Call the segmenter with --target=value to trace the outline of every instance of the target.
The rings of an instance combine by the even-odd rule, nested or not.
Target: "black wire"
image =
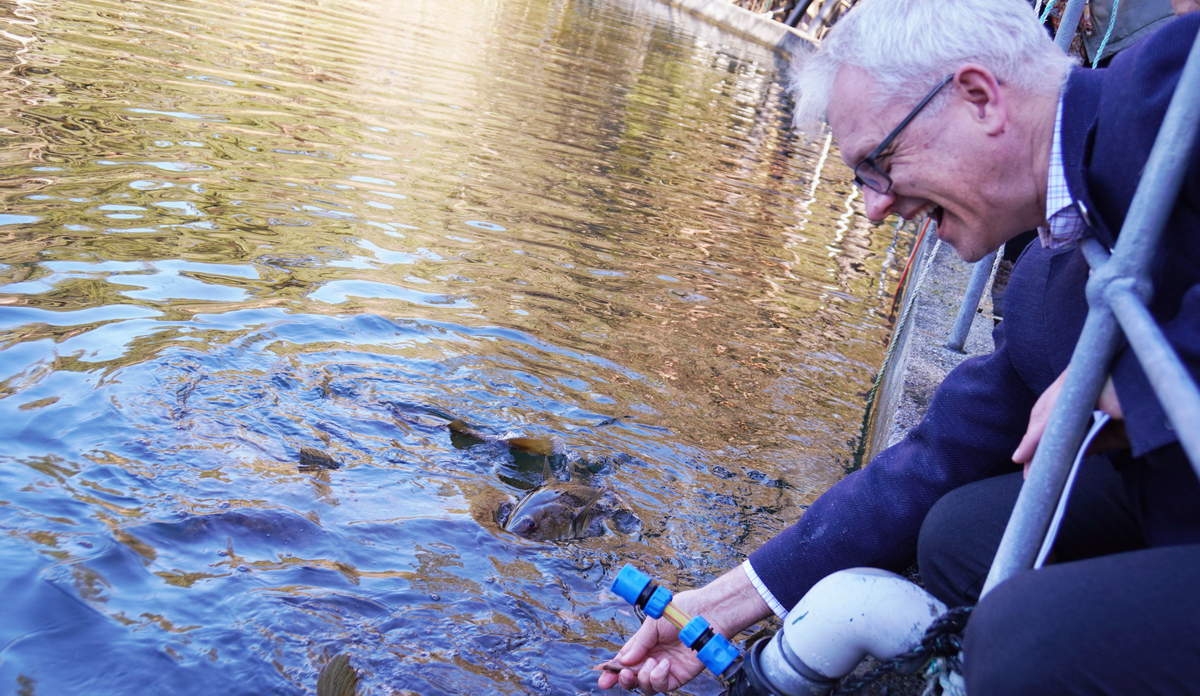
[[[958,657],[961,650],[961,640],[973,607],[967,606],[953,608],[937,618],[927,629],[920,643],[911,650],[901,654],[871,670],[858,679],[848,681],[844,679],[834,692],[832,696],[844,696],[857,693],[870,684],[891,673],[910,674],[922,668],[935,658],[944,657],[951,659],[950,666],[954,672],[961,672],[961,663]]]

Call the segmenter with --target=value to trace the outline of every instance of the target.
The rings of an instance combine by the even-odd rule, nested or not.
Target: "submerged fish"
[[[299,448],[299,470],[304,471],[316,471],[324,469],[337,469],[341,467],[340,463],[324,451],[313,448],[305,447]]]
[[[600,536],[611,529],[628,535],[640,528],[640,522],[623,504],[613,490],[587,482],[588,467],[572,467],[572,480],[560,480],[555,473],[551,461],[562,458],[559,445],[550,438],[500,438],[484,434],[472,429],[458,418],[447,425],[453,436],[506,445],[510,449],[536,456],[541,470],[540,483],[518,500],[490,488],[475,499],[472,505],[472,515],[484,526],[509,532],[534,541],[558,541]],[[534,483],[530,480],[523,488]]]
[[[317,696],[352,696],[356,693],[358,680],[358,672],[349,664],[349,655],[343,654],[336,657],[322,668],[319,673],[316,690]]]
[[[555,541],[603,535],[603,514],[609,511],[601,502],[606,491],[585,485],[558,482],[554,482],[530,491],[513,506],[504,520],[496,520],[505,530],[527,539],[542,541]]]
[[[612,490],[583,483],[552,480],[527,493],[515,503],[507,496],[498,504],[492,504],[491,520],[497,528],[533,541],[561,541],[601,536],[612,530],[626,535],[636,532],[642,524]]]
[[[572,481],[558,480],[547,463],[543,477],[543,483],[517,500],[493,490],[475,502],[481,509],[473,508],[473,514],[482,524],[534,541],[561,541],[601,536],[611,531],[627,534],[635,533],[641,526],[641,522],[626,506],[616,492],[603,485],[595,485],[577,478]]]
[[[485,434],[473,429],[460,419],[455,419],[447,425],[453,435],[483,442],[504,444],[510,448],[533,455],[547,457],[553,455],[557,449],[554,440],[547,438],[534,438],[524,437],[502,438]]]

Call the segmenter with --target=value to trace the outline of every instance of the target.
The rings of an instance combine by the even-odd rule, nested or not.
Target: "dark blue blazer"
[[[1017,263],[1005,296],[1006,317],[994,331],[995,352],[963,362],[939,387],[923,420],[904,439],[825,492],[800,519],[750,556],[752,567],[780,603],[789,609],[822,577],[848,567],[869,566],[901,571],[914,561],[920,527],[931,506],[948,491],[977,480],[1018,470],[1010,458],[1025,430],[1035,400],[1067,366],[1086,315],[1087,264],[1078,250],[1047,252],[1035,240]],[[1111,247],[1122,224],[1200,21],[1199,13],[1176,20],[1117,56],[1105,70],[1073,70],[1064,93],[1063,140],[1064,162],[1072,195],[1088,207],[1092,234]],[[1130,349],[1121,350],[1112,371],[1132,448],[1109,457],[1122,473],[1150,544],[1200,543],[1200,487],[1157,400]],[[1200,376],[1200,148],[1196,148],[1151,273],[1156,287],[1150,309],[1195,377]]]

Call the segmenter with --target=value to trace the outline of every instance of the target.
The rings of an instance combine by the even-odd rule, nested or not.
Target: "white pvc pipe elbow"
[[[763,661],[767,663],[782,658],[795,669],[803,671],[796,661],[816,674],[807,675],[831,682],[851,673],[866,655],[885,661],[913,648],[919,643],[929,625],[946,610],[946,606],[913,583],[894,573],[873,568],[857,568],[834,573],[818,582],[787,615],[781,638],[778,634],[764,652]]]

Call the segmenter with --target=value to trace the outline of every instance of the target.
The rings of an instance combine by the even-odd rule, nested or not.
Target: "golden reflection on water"
[[[0,630],[0,683],[46,692],[310,691],[318,668],[343,651],[364,674],[364,693],[547,693],[590,689],[588,670],[632,628],[628,610],[601,592],[621,564],[633,561],[681,587],[718,574],[787,523],[851,465],[868,392],[891,329],[883,318],[907,241],[868,223],[829,137],[790,134],[778,56],[697,25],[681,26],[656,2],[561,0],[218,2],[18,2],[0,3],[0,348],[0,431],[10,448],[0,459],[0,582],[17,607]],[[541,463],[527,466],[491,444],[455,448],[444,425],[458,415],[489,433],[558,437],[571,463],[586,466],[620,493],[643,523],[642,532],[544,545],[484,530],[470,517],[471,505],[537,485]],[[295,466],[299,447],[327,450],[342,468],[303,473]]]

